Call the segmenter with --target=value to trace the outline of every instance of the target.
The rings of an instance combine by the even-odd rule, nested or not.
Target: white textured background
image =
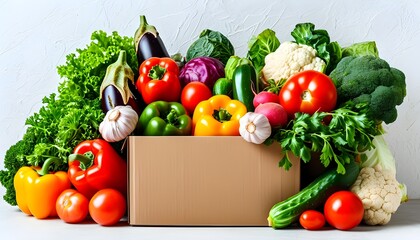
[[[78,48],[82,48],[90,42],[90,35],[94,30],[117,31],[122,35],[133,35],[138,26],[140,13],[146,15],[149,23],[156,26],[170,53],[180,52],[185,54],[187,48],[203,29],[208,28],[222,32],[230,39],[236,49],[237,55],[244,56],[247,50],[247,42],[252,35],[257,34],[266,28],[275,30],[280,41],[292,40],[290,33],[297,23],[309,21],[328,31],[332,40],[337,41],[343,46],[356,42],[375,40],[379,49],[380,56],[392,66],[400,69],[406,74],[407,88],[407,96],[404,103],[398,108],[399,114],[398,120],[386,127],[388,141],[397,161],[397,178],[408,185],[410,198],[420,198],[419,180],[420,176],[420,123],[417,119],[420,113],[420,84],[418,71],[420,67],[420,0],[392,0],[371,1],[367,0],[337,1],[330,0],[318,1],[277,1],[269,0],[225,1],[221,0],[213,1],[196,0],[180,1],[137,0],[131,1],[87,1],[83,0],[63,1],[12,1],[0,0],[0,121],[2,126],[0,132],[0,168],[3,168],[3,158],[6,150],[21,138],[24,132],[24,120],[40,108],[42,98],[56,90],[60,80],[56,71],[56,66],[65,63],[65,56]],[[0,192],[3,196],[3,187]]]

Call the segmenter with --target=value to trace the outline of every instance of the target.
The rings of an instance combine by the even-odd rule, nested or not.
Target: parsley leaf
[[[301,113],[297,113],[294,120],[292,120],[286,128],[277,130],[271,137],[281,144],[284,155],[278,165],[288,170],[291,166],[289,155],[291,153],[299,157],[303,161],[308,163],[311,159],[311,152],[321,152],[319,159],[326,168],[333,162],[337,165],[337,172],[343,174],[345,173],[344,165],[355,159],[356,156],[362,152],[373,147],[372,141],[375,135],[381,134],[375,122],[368,114],[369,107],[365,104],[356,104],[349,102],[341,107],[329,113],[321,112],[317,112],[312,115]]]

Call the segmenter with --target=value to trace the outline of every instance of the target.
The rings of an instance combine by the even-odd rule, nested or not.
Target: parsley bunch
[[[345,174],[345,169],[344,165],[354,161],[356,156],[364,151],[373,148],[372,141],[375,135],[381,134],[375,121],[368,115],[369,107],[365,104],[356,104],[349,102],[343,106],[331,112],[317,112],[312,115],[301,113],[297,113],[286,129],[280,129],[273,135],[273,139],[281,144],[284,155],[278,165],[288,170],[292,165],[288,156],[292,153],[306,163],[311,160],[311,152],[320,152],[320,161],[326,168],[333,160],[337,165],[337,173]]]

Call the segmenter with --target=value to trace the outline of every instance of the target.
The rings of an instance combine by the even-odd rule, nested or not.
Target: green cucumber
[[[257,77],[255,69],[250,63],[246,63],[238,66],[235,69],[232,77],[233,83],[233,98],[242,102],[246,107],[248,112],[253,112],[254,110],[253,100],[255,95],[252,87],[256,87],[257,81]]]
[[[213,87],[213,95],[226,95],[232,98],[233,97],[232,92],[233,84],[231,79],[225,78],[219,78],[215,83]]]
[[[335,192],[342,189],[348,189],[356,180],[360,171],[359,165],[353,161],[346,165],[346,170],[345,174],[338,174],[334,168],[325,172],[317,178],[306,187],[296,194],[285,200],[274,205],[270,210],[268,218],[269,226],[276,228],[284,228],[297,221],[302,213],[306,210],[315,209],[325,203],[325,202],[330,195]]]

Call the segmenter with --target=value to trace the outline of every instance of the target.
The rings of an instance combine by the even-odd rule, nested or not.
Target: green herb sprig
[[[381,134],[377,124],[368,114],[369,107],[365,104],[356,104],[349,102],[343,106],[331,112],[317,112],[312,115],[301,113],[297,113],[294,120],[290,122],[287,128],[277,130],[272,139],[276,141],[281,145],[284,155],[278,165],[287,170],[292,166],[290,159],[290,154],[293,154],[301,159],[305,163],[311,161],[311,152],[320,152],[320,161],[326,168],[332,162],[337,163],[337,173],[345,174],[345,169],[344,165],[349,163],[354,160],[357,155],[373,147],[372,141],[375,135]]]

